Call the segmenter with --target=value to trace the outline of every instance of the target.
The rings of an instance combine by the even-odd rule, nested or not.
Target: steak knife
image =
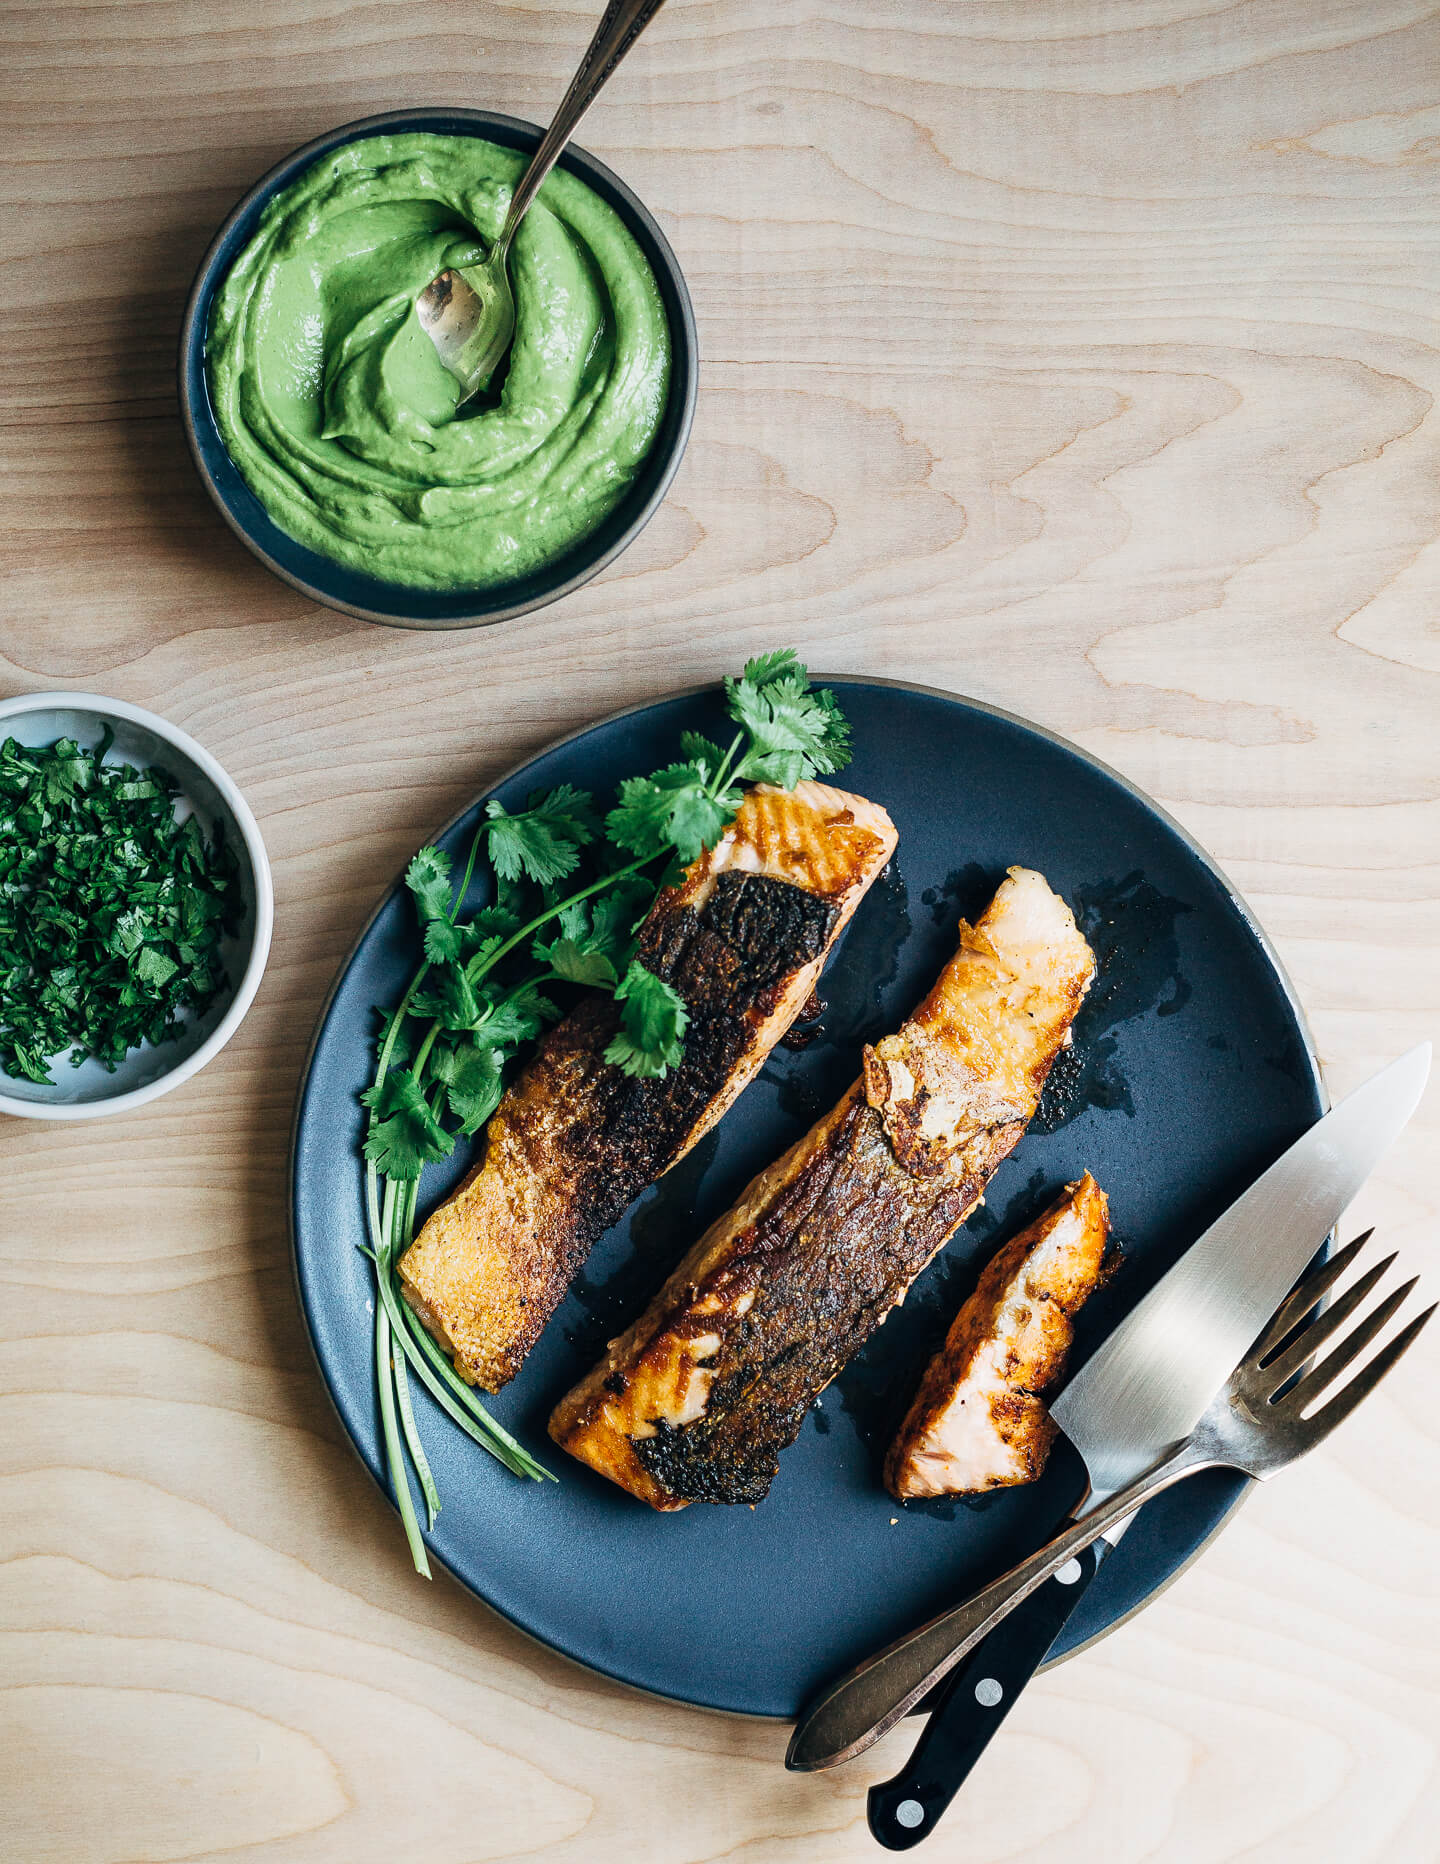
[[[1153,1466],[1190,1431],[1410,1118],[1423,1092],[1430,1066],[1429,1043],[1416,1047],[1349,1095],[1303,1135],[1200,1237],[1068,1383],[1050,1412],[1084,1458],[1090,1486],[1071,1519],[1078,1520]],[[865,1751],[974,1652],[936,1710],[917,1750],[934,1747],[936,1793],[916,1795],[914,1766],[872,1793],[871,1829],[890,1848],[906,1848],[927,1835],[1070,1615],[1126,1523],[1121,1523],[1038,1587],[1004,1597],[1004,1580],[867,1659],[825,1691],[800,1718],[786,1755],[787,1768],[808,1771],[834,1766]]]

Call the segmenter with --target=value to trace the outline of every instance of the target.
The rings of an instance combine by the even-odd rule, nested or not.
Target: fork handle
[[[866,1804],[870,1831],[881,1844],[892,1850],[909,1849],[930,1834],[1073,1613],[1110,1548],[1102,1536],[1043,1583],[959,1664],[949,1679],[906,1765],[890,1780],[871,1787]]]
[[[786,1767],[798,1771],[821,1770],[858,1756],[884,1735],[1012,1611],[1057,1571],[1154,1495],[1193,1472],[1226,1459],[1204,1432],[1199,1432],[1119,1492],[1094,1506],[1025,1560],[958,1607],[944,1613],[856,1666],[811,1705],[798,1723],[786,1757]]]

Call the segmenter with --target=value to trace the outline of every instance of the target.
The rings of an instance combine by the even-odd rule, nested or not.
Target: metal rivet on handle
[[[977,1684],[974,1692],[976,1701],[983,1707],[993,1707],[999,1704],[1003,1698],[1004,1692],[1000,1683],[995,1678],[984,1678]]]
[[[1058,1569],[1054,1576],[1058,1583],[1065,1586],[1070,1586],[1076,1584],[1082,1576],[1082,1568],[1078,1559],[1072,1558],[1065,1565]]]
[[[916,1799],[905,1799],[897,1806],[894,1815],[897,1823],[907,1829],[915,1829],[923,1823],[925,1815],[923,1806]]]

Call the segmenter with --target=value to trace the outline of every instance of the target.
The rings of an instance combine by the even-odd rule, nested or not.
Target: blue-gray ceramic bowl
[[[673,346],[669,401],[654,446],[624,500],[597,528],[555,561],[516,581],[490,588],[439,592],[415,589],[363,575],[295,541],[275,523],[237,470],[222,439],[211,401],[204,354],[213,300],[230,267],[256,230],[262,212],[276,193],[332,148],[372,135],[405,131],[478,136],[511,148],[533,151],[543,133],[531,123],[490,111],[457,108],[416,109],[379,114],[347,124],[298,149],[263,177],[229,215],[201,263],[187,303],[180,339],[179,386],[182,420],[199,473],[224,519],[245,545],[275,574],[316,602],[372,622],[416,629],[461,628],[500,622],[543,607],[582,586],[618,557],[656,512],[678,468],[692,424],[698,386],[698,352],[692,303],[676,257],[652,215],[618,177],[592,156],[571,145],[560,164],[577,175],[619,214],[652,266],[666,309]]]

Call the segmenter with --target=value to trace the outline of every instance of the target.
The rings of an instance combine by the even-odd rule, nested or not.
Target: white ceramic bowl
[[[93,748],[108,723],[116,736],[107,760],[165,769],[179,784],[178,806],[195,811],[209,830],[221,819],[238,857],[245,910],[238,931],[221,946],[232,987],[173,1041],[132,1050],[112,1074],[92,1059],[75,1068],[62,1056],[51,1065],[52,1087],[0,1073],[0,1113],[59,1122],[89,1119],[133,1110],[176,1088],[203,1068],[227,1043],[252,1003],[267,961],[273,926],[273,887],[269,863],[256,821],[240,792],[215,759],[186,733],[152,713],[120,701],[77,692],[48,692],[0,700],[0,744],[9,736],[26,745],[46,745],[67,736]]]

